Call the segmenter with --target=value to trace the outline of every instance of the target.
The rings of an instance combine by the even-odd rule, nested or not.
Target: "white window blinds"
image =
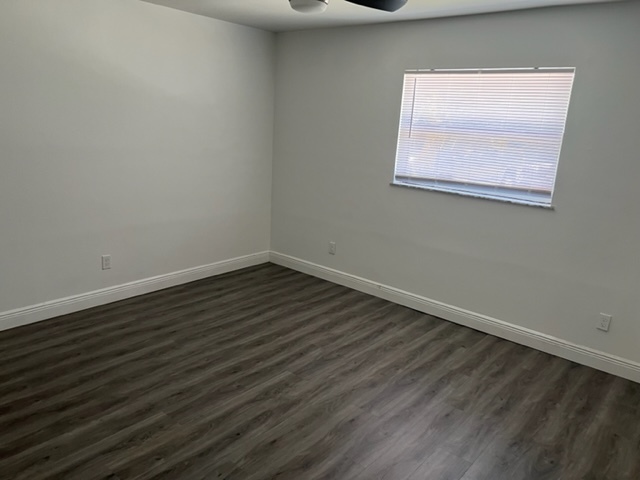
[[[405,75],[394,182],[398,184],[550,207],[575,71],[573,68],[528,68],[524,69],[492,69],[408,71]]]

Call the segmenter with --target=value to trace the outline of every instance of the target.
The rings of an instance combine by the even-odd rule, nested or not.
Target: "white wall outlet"
[[[612,316],[608,314],[600,313],[599,320],[597,325],[597,329],[602,331],[607,332],[609,331],[611,322],[612,320]]]
[[[102,270],[107,270],[111,269],[111,255],[103,255],[101,258]]]
[[[329,254],[334,255],[336,254],[336,242],[330,242],[329,245]]]

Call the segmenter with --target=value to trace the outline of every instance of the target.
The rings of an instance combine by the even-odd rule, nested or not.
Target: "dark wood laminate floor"
[[[4,479],[177,479],[498,480],[545,479],[640,480],[640,385],[419,313],[361,293],[269,264],[0,333],[0,477]]]

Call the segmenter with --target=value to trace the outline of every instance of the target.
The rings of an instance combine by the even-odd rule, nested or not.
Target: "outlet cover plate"
[[[612,316],[608,314],[601,313],[599,319],[598,326],[597,324],[597,329],[602,331],[607,333],[610,329],[611,322],[612,320]]]

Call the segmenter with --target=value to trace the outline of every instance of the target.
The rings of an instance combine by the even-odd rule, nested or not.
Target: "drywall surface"
[[[640,362],[640,96],[637,92],[640,75],[640,3],[627,3],[559,8],[430,21],[285,33],[278,35],[272,239],[272,250],[357,276],[631,360]],[[391,186],[404,70],[416,68],[521,67],[531,66],[573,66],[577,71],[554,198],[555,211]],[[595,328],[600,311],[614,316],[609,334]],[[337,241],[337,255],[328,255],[328,241]]]
[[[250,254],[269,250],[272,157],[275,40],[272,34],[132,0],[4,0],[0,6],[0,308],[0,312]],[[112,254],[112,270],[101,271],[100,255]]]

